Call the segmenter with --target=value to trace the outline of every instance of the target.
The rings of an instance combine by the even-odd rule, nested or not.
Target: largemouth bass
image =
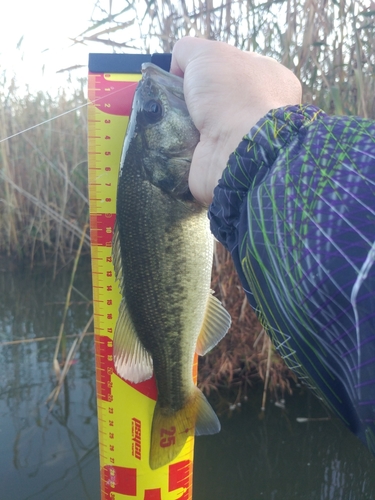
[[[155,374],[158,396],[153,416],[149,462],[151,468],[155,469],[172,461],[182,449],[188,436],[195,434],[211,434],[220,431],[219,420],[201,391],[193,384],[192,371],[195,352],[202,355],[214,346],[226,333],[230,325],[230,316],[210,290],[213,249],[213,239],[208,226],[207,210],[194,200],[188,188],[188,176],[193,152],[199,140],[199,134],[190,117],[184,100],[182,79],[166,72],[151,63],[142,65],[142,78],[136,90],[129,124],[124,144],[118,181],[116,222],[113,243],[113,260],[117,279],[120,283],[122,298],[114,335],[114,363],[118,375],[124,379],[136,383],[146,380]]]

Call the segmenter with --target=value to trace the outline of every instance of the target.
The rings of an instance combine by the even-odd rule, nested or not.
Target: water
[[[93,338],[90,334],[85,338],[70,370],[63,394],[53,411],[49,412],[45,402],[54,385],[54,377],[51,368],[56,336],[59,330],[70,272],[60,273],[54,282],[46,271],[25,272],[0,270],[0,342],[47,337],[43,341],[0,346],[0,500],[96,500],[100,500]],[[220,435],[197,438],[194,474],[194,500],[375,500],[375,460],[357,439],[335,419],[297,423],[297,417],[327,418],[328,412],[315,398],[302,388],[296,388],[294,397],[287,398],[284,410],[269,401],[264,418],[260,419],[261,393],[249,393],[249,400],[233,411],[224,410],[228,405],[221,400],[218,406],[222,427]],[[67,320],[67,333],[73,334],[82,330],[91,315],[91,309],[79,293],[73,291],[71,306]],[[84,265],[75,286],[83,296],[91,297],[90,271]]]
[[[195,451],[195,500],[334,500],[375,500],[375,459],[353,435],[336,419],[325,421],[317,420],[299,424],[296,419],[301,417],[326,418],[329,414],[319,401],[307,391],[296,388],[293,397],[286,398],[285,411],[269,402],[264,419],[260,419],[261,393],[250,396],[251,400],[241,406],[241,410],[230,418],[221,419],[224,424],[222,432],[209,441],[209,437],[204,436],[196,440]]]
[[[99,475],[93,337],[89,335],[82,343],[75,363],[71,368],[65,390],[51,414],[44,403],[54,386],[54,376],[51,369],[56,340],[50,339],[37,342],[0,347],[0,500],[18,500],[99,499]],[[60,274],[54,282],[46,272],[22,273],[0,272],[0,342],[39,337],[52,337],[58,334],[63,312],[66,293],[70,277],[68,273]],[[68,335],[82,331],[92,312],[81,296],[73,292],[72,300],[81,302],[72,305],[67,319],[66,328]],[[87,269],[81,273],[78,290],[89,298],[91,294],[90,276]]]

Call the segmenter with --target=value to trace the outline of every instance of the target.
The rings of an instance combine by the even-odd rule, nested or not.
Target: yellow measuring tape
[[[149,466],[149,456],[152,416],[157,396],[156,384],[154,378],[138,384],[128,383],[118,377],[113,366],[113,336],[121,297],[112,262],[112,250],[111,246],[116,212],[117,181],[123,142],[130,115],[132,101],[136,86],[141,76],[141,63],[152,60],[150,55],[143,56],[108,54],[91,54],[89,64],[88,105],[88,131],[90,222],[95,333],[97,398],[101,484],[101,500],[129,499],[146,500],[192,500],[192,478],[194,438],[190,437],[179,455],[172,463],[152,471]],[[195,362],[194,377],[196,382],[197,366]]]

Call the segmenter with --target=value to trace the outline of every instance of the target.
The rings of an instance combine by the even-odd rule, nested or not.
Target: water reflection
[[[55,344],[53,337],[58,334],[69,277],[67,272],[53,280],[44,272],[34,273],[0,273],[0,342],[16,341],[22,339],[46,338],[37,342],[4,345],[0,350],[0,435],[1,443],[0,466],[1,500],[52,499],[100,499],[97,432],[95,382],[93,354],[93,337],[88,337],[83,340],[59,400],[52,413],[48,412],[45,401],[53,387],[54,381],[51,366]],[[91,314],[91,310],[78,294],[73,294],[72,299],[78,301],[70,307],[66,328],[68,334],[77,333],[83,329]],[[90,276],[88,270],[82,272],[76,286],[82,294],[91,297]]]
[[[44,402],[55,384],[51,368],[55,340],[50,338],[58,334],[70,275],[60,274],[54,282],[46,272],[14,273],[0,272],[0,343],[25,339],[46,338],[37,342],[13,344],[0,347],[0,500],[100,500],[93,336],[86,337],[82,343],[57,404],[51,414]],[[285,411],[269,403],[263,420],[258,418],[262,394],[250,393],[248,402],[242,404],[241,411],[221,414],[222,430],[218,435],[199,437],[196,441],[194,476],[194,500],[375,500],[375,460],[358,440],[335,419],[328,421],[315,420],[301,424],[295,422],[298,417],[320,418],[328,417],[325,408],[308,392],[297,388],[295,397],[287,399]],[[91,315],[91,309],[81,296],[91,297],[91,282],[89,270],[82,268],[76,286],[80,293],[74,292],[66,324],[67,334],[78,333],[83,329]]]
[[[303,389],[296,388],[295,396],[286,400],[286,410],[281,409],[269,403],[264,419],[259,419],[262,393],[251,394],[247,403],[242,405],[241,412],[221,417],[223,427],[221,433],[215,436],[196,439],[195,452],[195,500],[257,500],[261,499],[276,500],[375,500],[375,460],[362,443],[358,440],[336,419],[320,420],[330,416],[324,406],[313,396]],[[297,423],[296,419],[300,417],[313,419],[306,423]]]

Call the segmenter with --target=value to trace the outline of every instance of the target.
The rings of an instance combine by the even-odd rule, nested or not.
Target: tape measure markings
[[[90,100],[88,122],[90,223],[92,262],[93,296],[95,323],[95,346],[99,448],[101,472],[101,500],[121,499],[124,495],[141,500],[192,500],[192,466],[194,438],[190,436],[177,461],[154,472],[149,469],[148,460],[152,415],[157,395],[156,384],[154,378],[139,384],[126,383],[116,375],[113,364],[113,335],[121,297],[115,277],[112,262],[111,245],[116,215],[115,199],[119,164],[124,136],[128,121],[128,116],[134,91],[140,75],[89,74],[89,96]],[[197,369],[195,362],[194,367],[195,380]]]

